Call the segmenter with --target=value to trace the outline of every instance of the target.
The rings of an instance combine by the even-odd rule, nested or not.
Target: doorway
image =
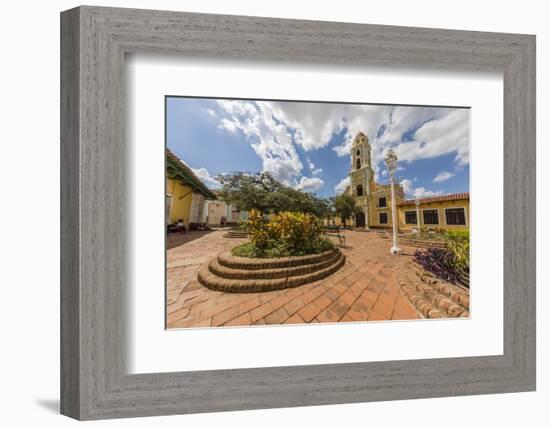
[[[356,227],[365,227],[365,214],[362,212],[358,212],[356,215]]]

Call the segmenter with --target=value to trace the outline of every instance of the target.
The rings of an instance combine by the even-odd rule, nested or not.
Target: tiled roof
[[[190,168],[186,165],[175,155],[168,149],[166,149],[166,172],[168,177],[175,179],[192,188],[193,190],[202,194],[208,199],[216,199],[216,195],[210,190],[206,186],[194,173]]]
[[[457,193],[439,196],[429,197],[425,198],[404,200],[398,203],[398,205],[414,205],[416,202],[416,200],[419,200],[422,205],[422,203],[439,202],[448,201],[461,200],[465,200],[469,199],[469,192],[463,193]]]

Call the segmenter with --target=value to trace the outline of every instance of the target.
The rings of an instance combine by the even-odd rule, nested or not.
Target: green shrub
[[[269,239],[268,229],[266,228],[267,223],[265,219],[261,213],[257,210],[252,209],[249,213],[247,224],[247,229],[250,234],[251,241],[254,243],[257,248],[261,249],[265,248]]]
[[[269,258],[276,257],[304,255],[323,252],[335,246],[326,238],[321,237],[322,227],[321,221],[313,215],[296,212],[283,212],[276,214],[267,222],[259,211],[253,210],[249,213],[247,228],[250,234],[251,242],[240,245],[234,248],[232,252],[235,256],[258,257],[265,257]]]
[[[444,237],[445,231],[441,229],[428,229],[424,227],[420,227],[416,233],[412,234],[412,235],[415,239],[422,240],[444,240]]]
[[[292,251],[283,245],[271,240],[267,244],[265,248],[260,249],[252,242],[244,243],[233,248],[231,252],[234,256],[252,258],[277,258],[291,256],[300,256],[319,253],[335,248],[333,242],[325,238],[320,238],[314,245],[310,245],[309,250],[298,251],[296,250]]]
[[[447,244],[448,249],[452,255],[452,259],[456,267],[464,271],[469,271],[470,259],[470,236],[468,230],[450,230],[445,233],[444,237]]]
[[[321,235],[322,229],[321,221],[312,215],[296,212],[282,212],[273,216],[267,224],[269,238],[277,242],[276,243],[290,252],[309,252],[313,249]]]

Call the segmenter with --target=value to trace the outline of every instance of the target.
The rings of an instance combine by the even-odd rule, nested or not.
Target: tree
[[[242,172],[236,172],[231,174],[221,175],[216,178],[222,186],[218,193],[220,198],[227,203],[234,205],[241,210],[248,211],[255,209],[263,214],[269,212],[273,204],[273,194],[279,190],[281,185],[268,173],[251,174]]]
[[[354,217],[359,212],[359,208],[356,206],[354,198],[352,196],[345,194],[341,194],[334,199],[334,209],[337,215],[339,215],[345,227],[347,218]]]
[[[263,214],[276,213],[287,211],[309,213],[319,217],[329,216],[330,205],[327,200],[280,183],[267,172],[253,174],[240,172],[236,172],[231,174],[221,175],[215,178],[223,185],[218,194],[222,200],[237,207],[241,210],[248,211],[255,209]]]

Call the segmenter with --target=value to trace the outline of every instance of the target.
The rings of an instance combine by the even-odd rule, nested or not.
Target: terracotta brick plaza
[[[220,253],[229,249],[245,240],[224,238],[225,229],[206,232],[200,231],[169,237],[167,259],[167,328],[284,324],[300,324],[304,323],[418,319],[422,317],[400,291],[397,277],[403,264],[410,262],[412,249],[406,249],[400,256],[392,256],[389,251],[391,241],[378,232],[346,231],[346,244],[342,251],[346,257],[345,265],[328,278],[291,289],[259,293],[234,294],[212,291],[202,286],[197,280],[197,274],[202,265]]]

